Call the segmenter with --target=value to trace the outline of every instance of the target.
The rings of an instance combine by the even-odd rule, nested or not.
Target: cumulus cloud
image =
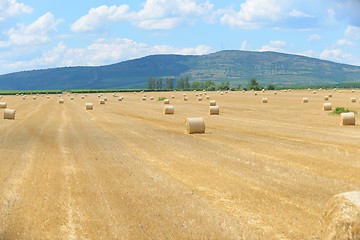
[[[33,9],[29,6],[26,5],[22,3],[20,3],[15,0],[0,0],[0,22],[4,21],[7,18],[17,16],[26,13],[32,13]]]
[[[54,48],[44,53],[40,56],[34,57],[30,60],[14,60],[3,64],[7,69],[13,71],[37,68],[44,68],[64,66],[91,66],[111,64],[115,62],[122,61],[128,59],[132,59],[146,55],[157,54],[186,54],[198,55],[205,54],[210,52],[210,47],[203,45],[199,45],[187,48],[178,48],[168,45],[150,45],[145,43],[137,42],[133,40],[125,38],[109,39],[100,38],[83,48],[73,48],[68,46],[62,42],[58,43]]]
[[[213,5],[207,1],[200,3],[195,0],[147,0],[141,10],[137,11],[130,11],[130,7],[126,4],[118,6],[113,6],[109,7],[105,5],[96,8],[92,8],[87,15],[81,17],[76,22],[72,24],[71,29],[75,32],[85,32],[97,30],[102,28],[110,23],[121,22],[126,21],[140,28],[149,30],[156,29],[161,29],[161,30],[174,28],[194,17],[202,17],[207,20],[211,21],[211,15],[210,13]]]
[[[308,38],[309,43],[310,42],[315,42],[320,40],[321,38],[321,36],[317,34],[314,34],[312,35]]]
[[[12,28],[5,32],[5,34],[8,38],[7,41],[0,42],[0,46],[23,45],[39,44],[44,43],[51,41],[49,34],[52,32],[56,31],[57,27],[63,20],[57,20],[52,14],[48,12],[29,25],[18,24],[17,28]]]
[[[354,62],[354,58],[352,54],[349,54],[342,51],[341,49],[337,48],[332,48],[328,49],[324,49],[320,54],[320,58],[323,59],[341,63],[345,63]]]
[[[337,46],[354,46],[354,43],[353,42],[346,39],[339,39],[336,43]]]
[[[263,46],[257,51],[271,51],[284,52],[283,49],[287,44],[285,41],[273,40],[274,41],[270,41],[269,44]]]
[[[346,29],[345,31],[345,35],[352,38],[356,40],[360,40],[360,27],[353,26],[349,25]]]

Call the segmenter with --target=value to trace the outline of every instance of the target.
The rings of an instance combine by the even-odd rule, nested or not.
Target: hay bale
[[[339,194],[334,196],[328,201],[326,205],[325,210],[321,218],[321,239],[326,240],[356,240],[360,239],[360,191],[355,191],[353,192],[347,192]]]
[[[202,101],[202,97],[199,96],[197,99],[197,101]]]
[[[164,99],[164,104],[169,104],[170,103],[169,99]]]
[[[142,97],[142,101],[146,101],[148,99],[146,97]]]
[[[329,95],[328,93],[328,97],[331,98],[332,96],[331,92]]]
[[[304,97],[302,100],[302,103],[308,103],[308,98]]]
[[[174,106],[164,106],[163,110],[163,114],[174,114]]]
[[[210,106],[216,106],[216,101],[214,100],[210,100],[209,102]]]
[[[93,105],[94,107],[93,103],[87,103],[85,104],[86,110],[93,110]]]
[[[103,97],[103,100],[106,101],[107,101],[107,97]]]
[[[21,98],[25,100],[26,98],[26,96],[21,96],[23,97]]]
[[[355,116],[354,112],[347,112],[345,113],[341,113],[341,117],[340,124],[341,126],[350,125],[355,125]]]
[[[154,96],[153,98],[151,95],[150,100],[154,100]]]
[[[188,117],[190,118],[186,118],[185,125],[186,131],[188,134],[199,133],[205,133],[205,123],[203,118],[201,117]]]
[[[123,96],[119,96],[121,97],[118,97],[118,101],[122,101],[123,100]]]
[[[324,100],[327,101],[329,100],[329,97],[328,96],[324,96]]]
[[[274,95],[277,95],[277,92],[275,90]]]
[[[74,97],[70,97],[70,100],[74,100]]]
[[[85,97],[86,96],[81,96],[81,99],[84,99]]]
[[[262,103],[268,103],[268,99],[266,98],[262,98]]]
[[[171,95],[171,98],[174,99],[176,97],[173,95]]]
[[[0,102],[0,108],[6,108],[7,106],[7,102]]]
[[[255,92],[254,94],[256,97],[257,93],[257,92]]]
[[[311,91],[311,89],[309,88],[306,90]]]
[[[103,105],[105,104],[105,100],[103,99],[102,99],[98,102]]]
[[[209,109],[209,115],[219,115],[219,106],[210,106]]]
[[[351,92],[355,92],[354,88],[353,90],[352,88]]]
[[[184,102],[185,101],[188,101],[188,97],[184,96],[186,97],[183,97]]]
[[[31,97],[34,99],[32,100],[36,100],[36,96]]]
[[[313,91],[313,94],[316,94],[316,91]]]
[[[350,100],[351,103],[356,103],[356,98],[354,97],[353,96]]]
[[[323,105],[323,110],[326,111],[331,111],[332,109],[332,104],[329,102],[325,103]]]
[[[223,95],[225,93],[221,92],[220,91],[220,95]]]
[[[8,119],[13,120],[15,119],[15,110],[11,109],[5,109],[4,112],[4,119]]]
[[[208,100],[210,99],[210,96],[208,95],[207,94],[205,98]]]
[[[59,104],[63,104],[64,103],[64,99],[59,99],[59,102],[58,100]]]

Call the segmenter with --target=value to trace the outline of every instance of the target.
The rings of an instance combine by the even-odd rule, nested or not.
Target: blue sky
[[[242,0],[238,1],[222,0],[97,0],[56,1],[44,0],[0,0],[0,74],[26,70],[65,66],[104,65],[154,54],[206,54],[222,50],[274,51],[296,54],[360,66],[360,0]]]

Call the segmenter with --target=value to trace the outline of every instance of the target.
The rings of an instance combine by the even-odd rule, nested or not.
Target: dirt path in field
[[[357,126],[345,128],[339,126],[337,117],[330,116],[321,111],[323,101],[320,96],[309,96],[309,105],[300,104],[301,97],[310,93],[294,92],[275,96],[265,93],[269,100],[269,104],[260,104],[261,96],[254,96],[249,93],[211,94],[221,108],[221,116],[208,116],[208,101],[196,102],[193,93],[188,93],[189,101],[184,103],[179,92],[171,102],[175,107],[175,116],[162,115],[163,104],[158,101],[142,101],[140,94],[124,93],[124,102],[119,102],[108,93],[108,102],[104,105],[98,104],[98,95],[90,95],[83,100],[77,95],[73,101],[64,94],[65,104],[58,104],[56,94],[49,99],[39,96],[36,100],[7,97],[8,104],[17,109],[16,121],[0,120],[0,239],[316,239],[319,233],[319,220],[325,204],[332,195],[346,191],[359,190],[359,152],[360,136]],[[206,135],[184,135],[184,119],[189,116],[204,116],[207,126]],[[359,105],[349,105],[350,94],[334,94],[333,103],[358,109]],[[85,111],[85,102],[95,103],[94,111]],[[147,93],[157,98],[172,93]]]

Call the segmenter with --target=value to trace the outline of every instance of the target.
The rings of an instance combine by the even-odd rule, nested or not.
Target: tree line
[[[189,77],[185,76],[176,80],[172,77],[159,78],[151,77],[148,78],[147,89],[152,90],[160,90],[183,89],[187,89],[206,90],[210,91],[221,90],[254,90],[258,91],[264,88],[268,90],[274,90],[276,86],[270,84],[266,87],[259,84],[257,80],[253,78],[249,81],[247,85],[242,85],[240,84],[236,86],[232,86],[229,81],[225,81],[217,83],[211,80],[201,81],[191,81],[190,83]]]

